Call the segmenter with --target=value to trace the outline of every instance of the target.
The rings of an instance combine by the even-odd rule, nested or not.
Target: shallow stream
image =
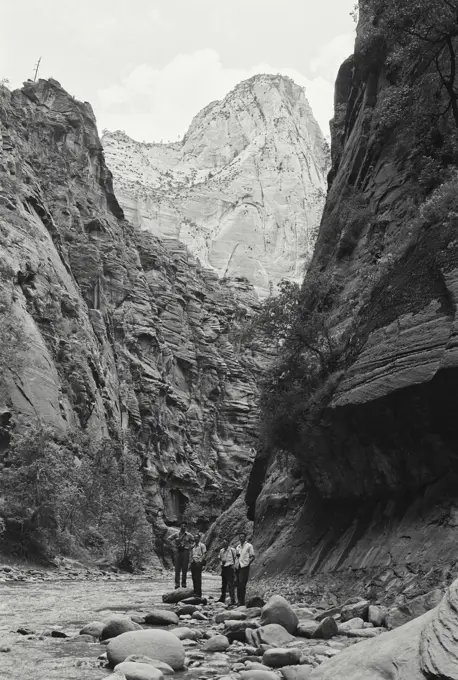
[[[148,578],[144,577],[110,581],[90,580],[0,583],[0,647],[10,647],[12,651],[0,653],[0,680],[100,680],[111,673],[100,666],[97,658],[106,648],[97,642],[92,643],[71,639],[47,637],[43,639],[32,638],[16,633],[18,628],[27,628],[38,635],[51,630],[60,630],[69,635],[77,634],[87,622],[106,618],[110,612],[121,613],[143,612],[162,604],[162,594],[173,588],[173,579],[171,574],[162,577]],[[207,574],[204,578],[204,594],[218,596],[219,578]],[[175,674],[177,679],[185,674]]]

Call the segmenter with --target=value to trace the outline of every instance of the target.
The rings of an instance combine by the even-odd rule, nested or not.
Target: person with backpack
[[[250,567],[255,558],[254,548],[251,543],[247,542],[246,532],[240,532],[240,542],[236,549],[237,557],[235,565],[237,587],[238,605],[245,605],[245,600],[246,588],[249,576]]]
[[[221,577],[222,581],[221,592],[221,596],[218,601],[224,603],[226,599],[226,592],[229,591],[231,605],[235,605],[235,565],[237,557],[236,551],[229,543],[229,539],[225,538],[223,541],[223,546],[219,553],[219,558],[221,566]]]
[[[194,594],[198,597],[202,597],[202,572],[206,562],[206,546],[201,540],[202,537],[200,533],[196,533],[194,545],[192,549],[191,570]]]

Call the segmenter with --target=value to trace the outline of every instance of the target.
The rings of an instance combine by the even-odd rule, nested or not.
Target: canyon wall
[[[362,4],[355,53],[341,66],[336,83],[328,196],[311,265],[304,284],[304,319],[319,313],[324,320],[333,350],[322,365],[320,384],[311,386],[303,377],[303,392],[312,394],[288,425],[281,454],[266,446],[258,455],[253,467],[247,495],[251,515],[255,517],[255,541],[260,556],[256,563],[257,575],[275,575],[289,570],[312,588],[378,590],[392,596],[400,592],[413,595],[455,573],[458,511],[457,392],[458,359],[457,348],[458,242],[456,238],[458,181],[457,127],[452,113],[453,105],[432,59],[426,64],[427,50],[405,34],[396,43],[386,18],[373,1]],[[310,281],[320,281],[322,295],[310,302]],[[288,383],[283,380],[285,399],[291,398]]]
[[[221,101],[214,101],[196,115],[182,142],[164,144],[136,142],[121,132],[105,132],[102,140],[108,165],[113,173],[115,192],[128,219],[137,227],[163,237],[181,239],[202,263],[221,276],[246,276],[253,284],[260,297],[266,297],[281,279],[302,281],[305,266],[310,260],[324,203],[327,173],[329,164],[327,146],[309,105],[303,89],[285,76],[258,75],[239,84]]]
[[[160,240],[147,232],[139,232],[127,222],[115,196],[90,104],[77,102],[55,80],[39,81],[12,92],[0,87],[0,316],[3,330],[10,328],[18,346],[11,352],[4,346],[1,352],[1,448],[7,447],[10,427],[18,431],[37,419],[62,431],[84,431],[96,439],[114,436],[122,429],[131,433],[136,441],[148,495],[148,513],[159,544],[169,526],[185,514],[195,526],[205,527],[241,492],[256,440],[256,377],[265,359],[255,346],[241,345],[239,327],[260,304],[251,285],[241,277],[220,281],[217,275],[201,266],[177,238]]]

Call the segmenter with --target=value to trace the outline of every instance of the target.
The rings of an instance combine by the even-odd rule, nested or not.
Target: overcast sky
[[[350,13],[355,0],[192,0],[4,0],[0,16],[0,78],[8,78],[15,88],[32,75],[38,57],[42,57],[40,77],[55,77],[72,95],[93,105],[100,129],[122,129],[135,139],[147,141],[174,140],[183,136],[194,115],[211,101],[222,98],[239,82],[256,73],[284,73],[306,88],[314,113],[324,132],[328,134],[328,121],[332,116],[333,84],[338,66],[352,51],[354,26]]]

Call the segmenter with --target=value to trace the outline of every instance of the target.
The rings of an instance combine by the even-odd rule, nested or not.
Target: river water
[[[21,627],[30,629],[40,636],[45,631],[60,630],[70,635],[75,634],[87,623],[93,620],[103,620],[111,613],[143,613],[162,604],[162,594],[173,588],[173,579],[171,573],[161,577],[147,578],[134,577],[124,580],[91,580],[0,583],[0,647],[10,647],[12,651],[0,653],[0,680],[98,680],[110,674],[100,666],[97,657],[106,650],[104,645],[77,640],[47,637],[43,639],[31,639],[16,632]],[[218,596],[220,578],[210,575],[204,575],[204,594]]]

